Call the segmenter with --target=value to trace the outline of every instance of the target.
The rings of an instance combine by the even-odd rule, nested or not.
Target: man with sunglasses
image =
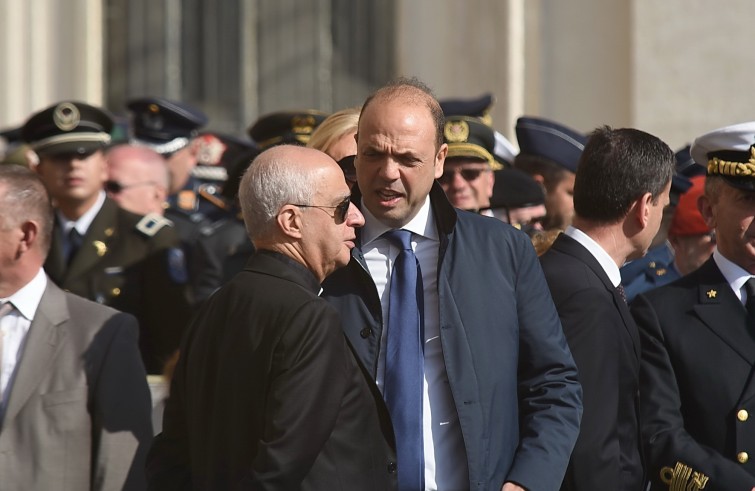
[[[393,437],[384,404],[356,363],[343,333],[337,311],[319,296],[322,281],[335,270],[348,264],[355,241],[355,229],[363,225],[364,218],[353,204],[341,170],[331,158],[318,150],[282,144],[262,152],[251,165],[240,183],[240,202],[246,228],[256,250],[240,273],[208,299],[198,313],[182,343],[181,351],[165,413],[163,432],[157,436],[147,461],[151,490],[200,490],[259,489],[280,490],[389,491],[395,488],[395,476],[387,471],[388,463],[394,460]]]
[[[449,148],[444,141],[444,116],[430,89],[417,79],[399,79],[378,90],[363,104],[357,132],[356,185],[351,192],[365,217],[365,226],[358,233],[348,266],[335,272],[324,284],[324,293],[344,318],[343,327],[359,361],[387,402],[397,442],[397,459],[386,466],[386,471],[397,475],[400,490],[556,490],[561,482],[578,430],[582,398],[576,370],[534,251],[526,236],[500,221],[453,208],[438,183]],[[462,124],[453,136],[461,142],[465,130]]]
[[[55,230],[44,270],[62,288],[89,299],[135,315],[140,323],[140,349],[148,373],[161,373],[164,363],[177,346],[189,313],[186,291],[186,272],[177,237],[168,221],[156,215],[140,216],[119,208],[106,194],[103,187],[107,177],[107,166],[103,150],[109,142],[113,121],[106,112],[96,107],[76,101],[64,101],[49,107],[31,116],[23,126],[22,135],[39,157],[35,170],[43,181],[55,204]]]
[[[108,149],[105,153],[108,167],[108,179],[105,183],[105,189],[109,197],[115,201],[121,208],[139,215],[148,215],[152,213],[160,216],[164,216],[169,180],[168,169],[164,158],[152,149],[125,144],[121,144]]]
[[[494,179],[493,171],[503,168],[493,157],[495,142],[493,129],[474,118],[459,116],[447,117],[444,127],[444,141],[448,146],[448,154],[444,163],[443,173],[438,180],[446,195],[453,206],[460,209],[490,215],[490,199],[493,193]]]

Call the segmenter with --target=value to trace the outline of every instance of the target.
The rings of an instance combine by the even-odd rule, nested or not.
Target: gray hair
[[[278,146],[266,151],[257,156],[243,175],[239,189],[239,200],[247,232],[252,240],[264,237],[270,233],[281,208],[287,204],[311,205],[315,190],[313,184],[314,173],[306,168],[299,168],[288,160],[280,158],[280,151],[282,146]]]
[[[0,229],[7,230],[20,224],[26,220],[37,220],[39,225],[38,245],[44,255],[48,253],[52,238],[54,218],[51,200],[40,178],[32,171],[25,167],[13,164],[0,165],[0,185],[4,188],[0,194],[0,208],[2,212],[0,219]]]

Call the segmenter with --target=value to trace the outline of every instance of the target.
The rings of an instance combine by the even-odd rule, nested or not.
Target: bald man
[[[284,145],[271,148],[258,156],[244,175],[239,194],[245,225],[256,250],[244,270],[205,302],[184,340],[164,418],[164,431],[156,439],[149,458],[150,487],[155,490],[190,489],[200,490],[241,489],[289,490],[390,490],[396,487],[395,475],[386,469],[396,457],[387,409],[358,366],[345,340],[337,311],[319,296],[321,282],[336,269],[348,264],[355,241],[355,228],[363,226],[364,218],[350,200],[350,192],[340,168],[328,155],[313,149]]]
[[[122,209],[144,216],[153,213],[163,216],[169,183],[169,173],[166,160],[157,152],[149,148],[123,144],[111,148],[106,154],[108,170],[108,179],[105,184],[108,194]]]

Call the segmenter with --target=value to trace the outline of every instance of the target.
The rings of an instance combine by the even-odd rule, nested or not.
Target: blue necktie
[[[73,260],[81,246],[83,242],[83,237],[74,226],[69,232],[68,237],[68,248],[66,262],[69,266]]]
[[[400,252],[395,261],[390,280],[389,307],[386,347],[384,386],[383,395],[390,412],[396,438],[398,467],[398,491],[419,491],[424,489],[424,468],[422,424],[422,396],[424,363],[422,339],[422,317],[423,298],[422,277],[417,259],[411,247],[411,232],[404,230],[393,230],[383,234],[389,241],[399,248]]]

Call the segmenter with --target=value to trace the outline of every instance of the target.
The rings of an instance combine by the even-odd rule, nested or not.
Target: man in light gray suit
[[[138,328],[133,317],[61,290],[48,279],[42,267],[51,241],[53,214],[49,198],[42,183],[34,173],[20,166],[0,165],[0,325],[0,488],[5,491],[26,490],[136,490],[145,488],[144,459],[152,435],[149,391],[137,344]]]

